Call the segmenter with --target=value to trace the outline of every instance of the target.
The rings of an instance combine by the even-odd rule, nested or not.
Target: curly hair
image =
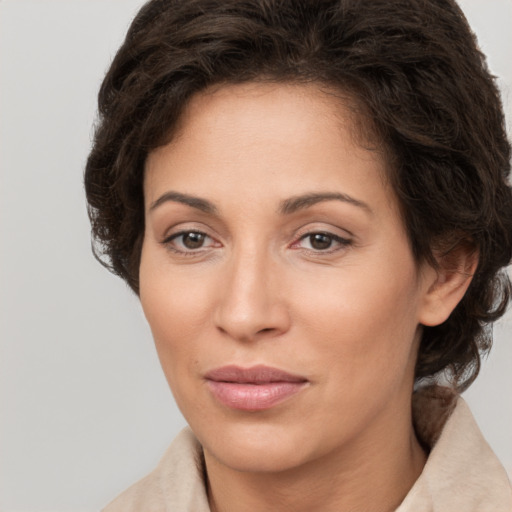
[[[479,253],[479,263],[467,293],[448,319],[440,326],[424,327],[416,368],[416,380],[446,371],[458,389],[465,389],[478,374],[481,355],[490,349],[492,339],[491,322],[504,314],[512,288],[504,268],[512,258],[512,194],[506,180],[510,171],[510,151],[498,89],[461,10],[453,0],[201,0],[151,0],[140,9],[108,71],[99,92],[99,118],[85,172],[85,183],[95,256],[138,294],[140,259],[144,227],[143,172],[148,153],[171,140],[185,105],[193,95],[212,85],[265,80],[277,83],[317,83],[350,95],[360,107],[368,122],[362,123],[377,134],[391,160],[390,180],[397,196],[415,259],[436,265],[435,251],[448,250],[466,243]]]

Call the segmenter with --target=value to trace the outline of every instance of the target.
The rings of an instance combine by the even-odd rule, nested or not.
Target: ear
[[[478,252],[471,243],[462,241],[449,251],[442,254],[435,254],[438,266],[437,270],[430,266],[422,271],[425,282],[425,292],[420,312],[419,323],[426,326],[436,326],[444,322],[462,299],[470,284],[478,264]]]

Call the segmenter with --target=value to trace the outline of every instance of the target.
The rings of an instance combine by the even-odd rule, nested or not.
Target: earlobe
[[[429,266],[424,275],[426,289],[420,314],[419,323],[426,326],[435,326],[445,322],[465,294],[471,282],[478,264],[478,252],[471,244],[463,242],[443,255],[436,255],[438,266],[437,270]]]

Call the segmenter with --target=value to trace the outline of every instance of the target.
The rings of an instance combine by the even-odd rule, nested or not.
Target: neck
[[[395,510],[404,498],[422,471],[426,457],[415,435],[410,413],[402,425],[396,425],[396,416],[393,429],[383,428],[378,421],[374,429],[341,450],[285,471],[266,473],[243,472],[227,467],[205,451],[209,498],[212,512],[254,512],[263,510],[304,512],[314,510],[342,512],[346,511],[385,512]]]

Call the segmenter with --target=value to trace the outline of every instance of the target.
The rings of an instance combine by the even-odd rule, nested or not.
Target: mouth
[[[215,369],[209,372],[205,376],[208,387],[213,396],[222,404],[233,409],[252,411],[264,410],[269,409],[285,401],[298,393],[307,386],[308,380],[304,377],[288,373],[279,369],[261,365],[245,368],[231,365]]]

